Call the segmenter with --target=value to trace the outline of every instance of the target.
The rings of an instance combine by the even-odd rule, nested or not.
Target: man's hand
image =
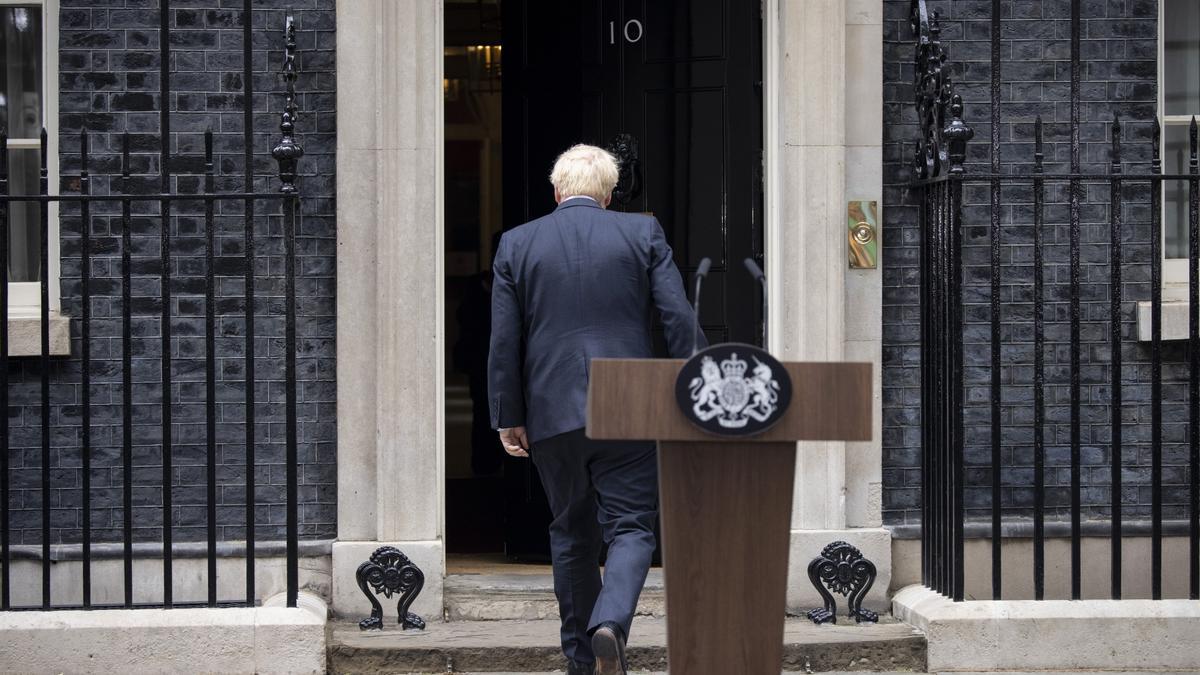
[[[520,426],[510,428],[500,429],[499,434],[501,442],[506,452],[510,455],[516,457],[529,457],[527,450],[529,446],[525,427]]]

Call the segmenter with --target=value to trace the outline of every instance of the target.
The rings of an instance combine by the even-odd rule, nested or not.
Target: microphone
[[[694,326],[693,345],[693,349],[692,354],[694,355],[698,352],[699,336],[701,331],[699,319],[700,313],[700,294],[702,282],[710,270],[711,266],[711,259],[705,256],[700,262],[694,276],[694,292],[693,309],[696,321]]]
[[[767,350],[767,290],[765,276],[760,266],[750,257],[746,257],[743,262],[745,267],[753,279],[759,283],[762,287],[763,298],[762,303],[762,332],[761,334],[763,349]]]
[[[757,263],[752,258],[748,257],[744,261],[744,265],[755,281],[765,285],[765,275]]]

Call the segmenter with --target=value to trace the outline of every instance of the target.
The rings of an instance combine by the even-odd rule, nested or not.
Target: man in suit
[[[584,436],[589,359],[601,357],[652,357],[652,309],[658,308],[672,358],[690,356],[697,324],[661,226],[652,216],[607,211],[619,173],[615,158],[601,148],[577,144],[558,157],[550,177],[558,206],[552,213],[504,233],[493,265],[492,324],[488,379],[491,421],[509,455],[532,458],[548,497],[553,516],[550,531],[555,591],[560,606],[562,644],[570,673],[606,675],[625,672],[624,645],[656,544],[653,530],[658,509],[656,449],[652,442],[593,441]],[[603,581],[597,564],[603,541],[609,544]]]

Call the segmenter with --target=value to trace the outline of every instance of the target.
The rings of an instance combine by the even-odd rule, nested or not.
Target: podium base
[[[721,442],[659,442],[660,506],[667,605],[668,660],[671,671],[692,675],[779,674],[782,660],[791,512],[796,454],[795,442]]]

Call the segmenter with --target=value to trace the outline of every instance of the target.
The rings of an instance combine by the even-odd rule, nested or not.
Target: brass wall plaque
[[[876,269],[878,261],[878,241],[877,237],[878,219],[877,201],[850,201],[847,206],[848,244],[848,261],[851,269]]]

